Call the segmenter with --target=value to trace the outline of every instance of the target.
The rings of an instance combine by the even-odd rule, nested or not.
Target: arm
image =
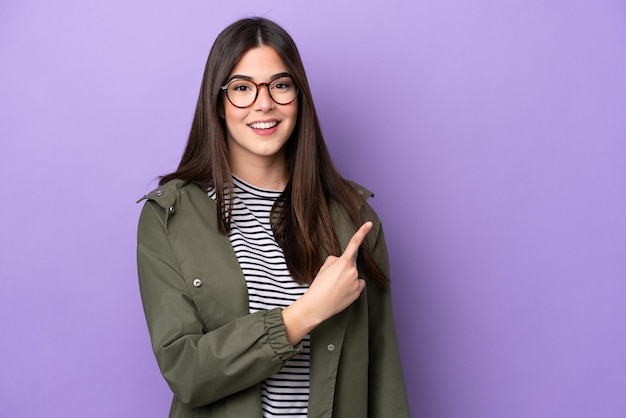
[[[372,227],[372,222],[365,222],[352,237],[341,257],[329,256],[321,268],[307,292],[291,305],[283,310],[282,316],[290,343],[294,344],[298,342],[308,333],[326,319],[342,311],[358,298],[365,287],[365,281],[358,277],[356,262],[359,247]]]
[[[228,322],[216,329],[207,330],[183,275],[176,255],[172,248],[166,231],[164,209],[149,201],[144,207],[139,221],[137,258],[140,288],[142,300],[154,351],[161,371],[173,392],[182,402],[192,407],[209,404],[227,396],[253,386],[280,370],[284,362],[301,351],[289,344],[281,316],[281,311],[277,309],[249,314]]]
[[[395,417],[400,418],[410,418],[398,348],[391,302],[391,290],[389,286],[382,289],[376,286],[368,286],[368,302],[370,343],[369,386],[369,416],[373,418]],[[370,245],[374,259],[380,268],[389,276],[389,265],[386,245],[381,223],[375,222],[376,228],[372,231]]]

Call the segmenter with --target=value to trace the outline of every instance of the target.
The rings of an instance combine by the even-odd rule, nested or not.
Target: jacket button
[[[159,197],[163,195],[163,191],[161,190],[157,190],[155,194],[158,198]]]
[[[333,344],[328,344],[327,349],[329,352],[333,352],[335,349],[335,345]]]
[[[174,206],[173,205],[169,207],[169,212],[172,216],[174,214],[175,210]]]
[[[193,282],[193,286],[197,288],[201,287],[203,283],[200,279],[195,279]]]

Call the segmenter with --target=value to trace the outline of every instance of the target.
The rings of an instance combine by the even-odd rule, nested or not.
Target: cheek
[[[295,125],[297,121],[298,117],[298,105],[296,101],[285,113],[291,120],[292,125],[296,126]]]
[[[224,119],[226,123],[226,126],[233,129],[235,124],[239,124],[247,116],[247,112],[242,109],[238,109],[231,105],[225,105],[224,112],[223,110],[224,115]]]

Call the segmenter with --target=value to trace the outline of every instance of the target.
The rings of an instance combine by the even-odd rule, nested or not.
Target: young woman
[[[138,231],[138,266],[141,294],[154,352],[162,373],[174,394],[170,417],[218,417],[247,418],[276,417],[401,418],[409,416],[392,315],[386,248],[380,221],[365,201],[372,193],[342,178],[334,168],[323,139],[302,62],[293,40],[280,26],[264,18],[249,18],[230,25],[218,36],[209,55],[188,143],[177,171],[162,177],[159,188],[146,196]]]

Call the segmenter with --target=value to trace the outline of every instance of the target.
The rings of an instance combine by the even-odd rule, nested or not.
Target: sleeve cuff
[[[268,338],[268,342],[276,355],[278,357],[283,361],[285,361],[293,357],[302,351],[302,342],[298,343],[295,347],[290,344],[287,337],[286,329],[283,322],[282,315],[282,309],[278,308],[274,308],[265,312],[265,327]]]

